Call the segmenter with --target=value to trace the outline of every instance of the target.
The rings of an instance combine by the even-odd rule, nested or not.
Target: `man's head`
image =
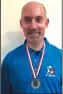
[[[49,21],[49,19],[47,19],[46,10],[44,6],[40,3],[36,2],[30,2],[28,3],[23,7],[20,21],[20,24],[23,30],[25,36],[27,40],[28,41],[32,43],[38,42],[38,43],[42,41],[44,37],[45,31],[46,27],[47,28]]]

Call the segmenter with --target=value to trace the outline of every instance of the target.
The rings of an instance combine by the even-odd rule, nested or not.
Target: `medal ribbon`
[[[45,50],[45,43],[44,41],[44,46],[42,54],[39,61],[38,67],[35,74],[34,70],[31,59],[30,54],[28,49],[28,45],[26,43],[26,49],[29,61],[32,72],[34,78],[36,78],[38,76],[40,69],[42,63]]]

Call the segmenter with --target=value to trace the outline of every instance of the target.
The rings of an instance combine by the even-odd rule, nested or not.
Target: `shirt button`
[[[36,62],[36,59],[33,61]]]
[[[36,72],[36,67],[35,70]]]

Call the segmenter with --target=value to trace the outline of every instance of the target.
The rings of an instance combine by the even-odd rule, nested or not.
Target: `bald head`
[[[44,39],[45,30],[48,26],[49,20],[47,19],[45,7],[40,3],[36,2],[30,2],[26,4],[25,4],[22,10],[22,16],[21,14],[20,24],[22,28],[26,38],[29,44],[30,42],[31,45],[35,45],[37,47],[36,45],[39,45],[39,43],[42,44],[42,40]],[[42,45],[41,46],[42,48]]]
[[[33,1],[31,2],[30,2],[24,5],[24,8],[23,6],[21,16],[23,16],[23,15],[27,10],[27,12],[31,12],[32,14],[32,12],[35,8],[39,8],[39,10],[42,10],[46,17],[46,10],[43,4],[42,4],[38,2]]]

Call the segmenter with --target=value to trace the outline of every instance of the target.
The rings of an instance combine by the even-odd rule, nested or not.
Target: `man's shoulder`
[[[8,53],[5,57],[3,61],[3,62],[7,61],[7,62],[11,61],[10,62],[13,60],[19,59],[21,57],[25,54],[25,45],[23,44],[19,46],[12,50],[13,51],[8,52]]]
[[[55,53],[56,53],[60,56],[62,56],[62,49],[61,49],[58,47],[52,44],[50,44],[51,48],[51,50]]]
[[[8,54],[16,54],[17,52],[17,54],[22,52],[23,50],[24,52],[25,45],[23,44],[19,46],[9,52]]]
[[[61,55],[62,55],[62,49],[61,49],[58,47],[50,43],[46,37],[45,40],[45,41],[47,49],[48,50],[52,53],[57,53]]]

